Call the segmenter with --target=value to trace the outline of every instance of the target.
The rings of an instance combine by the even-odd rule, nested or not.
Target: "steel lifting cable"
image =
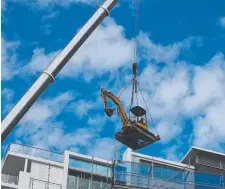
[[[139,29],[139,0],[133,0],[133,3],[135,11],[134,28],[134,41],[133,58],[133,63],[137,63],[137,45],[138,47],[137,42],[138,44],[137,37]],[[138,106],[138,99],[136,87],[138,86],[136,86],[137,84],[136,75],[135,75],[132,80],[133,80],[132,93],[130,105],[130,109],[131,109],[134,101],[134,92],[136,95],[136,102]],[[129,114],[129,119],[130,117],[130,112]]]
[[[140,4],[140,0],[134,0],[135,2],[134,1],[135,11],[135,16],[134,31],[134,63],[137,63],[137,50],[138,46],[137,48],[138,44],[137,37],[139,30],[139,16]]]
[[[132,82],[133,78],[132,78],[128,84],[129,85],[126,85],[120,93],[119,92],[118,99],[120,97],[130,84]]]
[[[143,100],[145,104],[147,111],[148,112],[152,122],[153,126],[154,127],[157,134],[159,137],[159,134],[157,130],[156,126],[152,117],[148,107],[143,95],[140,87],[137,81],[137,85],[140,92]]]

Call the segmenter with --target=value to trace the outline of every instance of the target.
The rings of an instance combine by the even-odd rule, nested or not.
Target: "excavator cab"
[[[153,143],[161,139],[159,137],[158,135],[155,135],[149,131],[147,125],[147,121],[146,110],[139,106],[136,106],[132,108],[131,107],[130,111],[133,115],[132,119],[130,119],[130,125],[125,129],[121,132],[118,132],[114,134],[115,139],[117,140],[126,146],[134,150],[137,150]]]
[[[130,110],[130,112],[134,115],[133,118],[136,122],[140,122],[146,124],[147,117],[146,114],[146,110],[140,106],[134,106],[136,107],[132,107]]]

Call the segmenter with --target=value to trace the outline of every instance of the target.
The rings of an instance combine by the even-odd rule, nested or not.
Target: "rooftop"
[[[209,150],[202,148],[194,146],[191,147],[191,148],[183,158],[181,161],[183,163],[188,164],[189,162],[189,158],[193,156],[193,155],[197,155],[198,153],[198,155],[211,156],[213,155],[214,159],[215,157],[218,158],[220,160],[225,161],[225,154],[223,153],[210,150]]]

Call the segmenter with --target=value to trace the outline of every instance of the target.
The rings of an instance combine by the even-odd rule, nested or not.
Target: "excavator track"
[[[147,130],[145,130],[135,125],[127,128],[126,131],[122,132],[118,132],[114,134],[115,139],[117,140],[126,146],[132,149],[133,150],[137,150],[155,142],[159,140],[160,140],[159,136],[156,136],[152,133]]]

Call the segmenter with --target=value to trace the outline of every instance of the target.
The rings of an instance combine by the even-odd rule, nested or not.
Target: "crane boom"
[[[20,100],[13,108],[8,114],[2,122],[1,128],[1,141],[3,141],[15,127],[16,125],[22,118],[39,97],[45,90],[54,80],[56,76],[70,59],[82,45],[91,34],[102,21],[108,15],[111,10],[119,0],[106,0],[98,9],[95,13],[88,21],[79,31],[75,36],[69,43],[55,58],[48,67],[44,70],[40,76],[31,87]]]
[[[101,94],[104,104],[104,109],[107,115],[110,116],[113,114],[113,109],[108,108],[107,97],[113,101],[117,106],[118,107],[118,111],[119,117],[120,117],[123,124],[123,125],[122,129],[124,130],[125,128],[129,126],[129,121],[123,107],[119,98],[115,96],[110,92],[109,92],[102,88],[101,90]]]

